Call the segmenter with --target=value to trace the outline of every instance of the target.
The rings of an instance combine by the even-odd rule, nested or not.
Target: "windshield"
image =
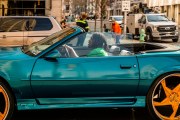
[[[72,28],[67,28],[65,29],[64,29],[51,35],[50,36],[43,39],[28,46],[22,48],[22,51],[27,54],[32,56],[36,56],[38,54],[42,51],[46,49],[52,45],[58,42],[59,41],[60,41],[67,36],[71,34],[76,30]]]
[[[112,17],[117,21],[122,21],[123,17]]]
[[[165,21],[169,21],[167,17],[164,15],[148,15],[147,18],[149,22],[154,22]]]

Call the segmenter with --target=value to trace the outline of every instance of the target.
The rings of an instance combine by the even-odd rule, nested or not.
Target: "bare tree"
[[[96,11],[98,8],[100,11],[99,10],[100,19],[100,23],[101,33],[103,30],[103,20],[106,18],[107,14],[106,10],[107,12],[106,8],[107,9],[108,0],[95,0],[96,4],[95,3],[95,7]],[[98,15],[97,10],[96,12],[95,16],[96,14],[95,21],[95,32],[96,30],[96,23],[97,13]]]
[[[99,3],[100,11],[100,16],[101,24],[100,22],[101,32],[103,31],[103,20],[106,18],[107,12],[106,13],[107,9],[106,11],[107,5],[107,0],[101,0],[100,5]]]
[[[87,1],[88,0],[72,0],[73,9],[74,8],[75,8],[73,12],[76,13],[80,14],[80,12],[86,12],[86,9],[87,5],[86,7]]]

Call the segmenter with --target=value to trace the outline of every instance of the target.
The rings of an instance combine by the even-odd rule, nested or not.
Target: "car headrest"
[[[109,50],[110,53],[113,53],[120,52],[120,47],[116,46],[112,45],[114,46],[111,46],[111,48]]]

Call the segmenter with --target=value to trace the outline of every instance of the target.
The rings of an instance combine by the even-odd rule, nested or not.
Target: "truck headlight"
[[[178,28],[180,27],[176,26],[176,30],[180,29]]]
[[[153,30],[156,31],[157,31],[157,26],[153,26]]]

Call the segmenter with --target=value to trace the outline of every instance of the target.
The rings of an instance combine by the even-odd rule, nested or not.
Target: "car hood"
[[[29,57],[27,55],[22,52],[20,47],[0,47],[0,57],[1,61],[3,59],[15,59],[16,57],[16,59],[20,58]]]
[[[115,21],[119,24],[122,24],[122,21]]]
[[[162,22],[149,22],[149,24],[151,24],[155,26],[168,25],[177,25],[177,23],[170,21],[166,22],[168,21],[162,21],[164,22],[160,21]]]

